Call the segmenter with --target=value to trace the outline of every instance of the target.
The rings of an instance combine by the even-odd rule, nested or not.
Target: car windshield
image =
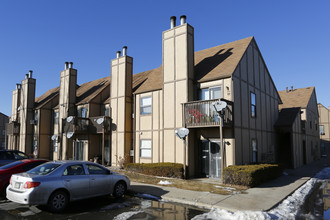
[[[10,163],[0,167],[0,170],[8,169],[18,165],[20,164],[24,164],[23,163],[22,161],[17,161]]]
[[[58,167],[61,165],[59,164],[49,163],[45,163],[47,164],[44,164],[34,168],[27,172],[27,173],[32,174],[42,175],[46,175],[50,173]]]

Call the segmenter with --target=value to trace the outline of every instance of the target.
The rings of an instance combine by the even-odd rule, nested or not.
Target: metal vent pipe
[[[176,17],[175,16],[171,16],[170,20],[171,22],[171,29],[175,27],[176,25]]]

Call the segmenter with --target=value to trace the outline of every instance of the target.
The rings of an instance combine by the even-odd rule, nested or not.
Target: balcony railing
[[[96,117],[90,117],[90,132],[93,133],[102,133],[102,132],[106,133],[110,132],[111,128],[111,118],[107,116],[98,116]]]
[[[64,132],[72,132],[75,134],[81,134],[88,133],[89,121],[89,119],[87,118],[82,118],[74,116],[71,116],[69,117],[63,121],[64,123]]]
[[[218,101],[218,99],[213,99],[215,100],[207,100],[195,101],[182,104],[184,105],[184,116],[185,124],[187,128],[198,127],[215,127],[220,125],[220,120],[218,115],[216,111],[214,111],[209,107],[211,106],[213,102]],[[227,100],[221,99],[221,100],[226,102],[227,103],[227,107],[223,110],[224,114],[223,118],[224,120],[223,125],[227,127],[228,127],[232,126],[233,120],[233,104],[232,102]]]
[[[83,118],[74,116],[70,116],[72,117],[68,120],[67,119],[63,121],[64,125],[64,131],[65,133],[69,132],[73,132],[75,134],[80,134],[91,133],[93,134],[98,133],[102,133],[102,132],[106,133],[110,132],[111,128],[111,121],[110,117],[104,116],[100,116],[87,118]]]
[[[16,122],[10,122],[6,124],[6,134],[9,135],[18,135],[20,131],[20,124]]]

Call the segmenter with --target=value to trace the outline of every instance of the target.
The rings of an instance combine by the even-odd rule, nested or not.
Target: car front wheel
[[[52,212],[60,212],[64,210],[67,207],[68,203],[68,197],[67,193],[61,190],[53,193],[50,197],[48,202],[48,206]]]
[[[117,198],[121,197],[125,194],[126,190],[126,184],[123,182],[119,182],[117,183],[116,184],[114,188],[113,195],[113,196]]]

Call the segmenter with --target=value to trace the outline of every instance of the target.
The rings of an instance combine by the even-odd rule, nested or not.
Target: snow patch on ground
[[[228,191],[234,191],[235,189],[236,188],[229,187],[225,187],[216,185],[215,187],[217,188],[221,188]]]
[[[316,183],[323,180],[330,179],[330,167],[326,167],[321,171],[313,178],[308,181],[298,189],[290,196],[281,203],[276,207],[268,212],[243,211],[231,212],[226,210],[218,209],[213,209],[209,212],[201,215],[196,216],[193,218],[194,220],[205,219],[229,220],[244,219],[270,220],[271,219],[296,219],[299,214],[301,206],[302,206],[305,200],[307,195],[312,191]]]
[[[173,183],[166,180],[164,181],[160,180],[162,181],[158,182],[158,184],[163,185],[170,185]]]
[[[138,214],[139,213],[144,212],[140,210],[141,211],[137,211],[125,212],[120,214],[115,217],[114,216],[114,220],[126,220],[133,216],[134,215]]]

